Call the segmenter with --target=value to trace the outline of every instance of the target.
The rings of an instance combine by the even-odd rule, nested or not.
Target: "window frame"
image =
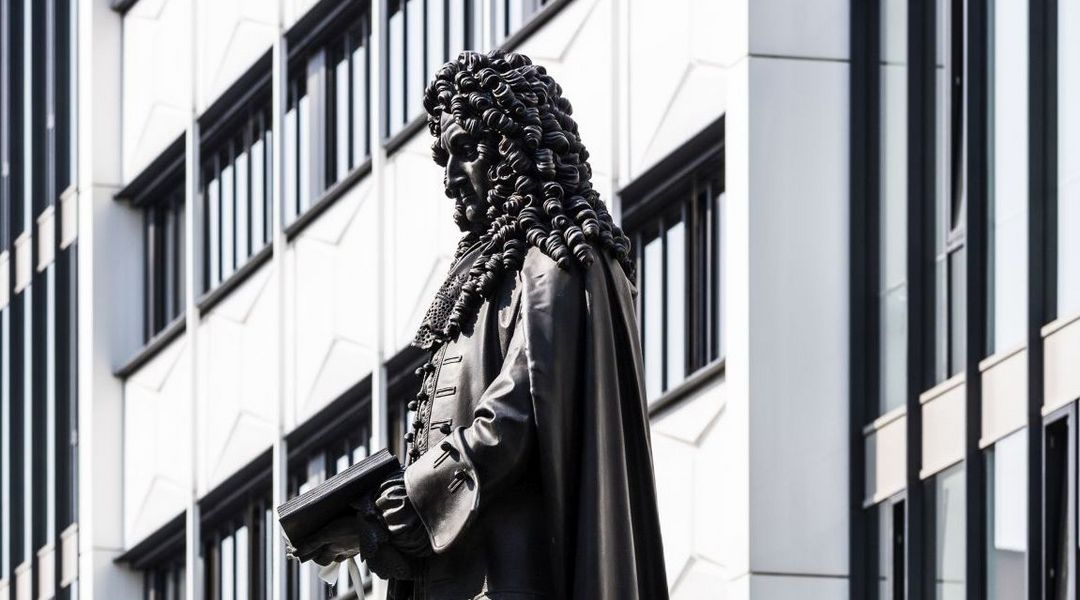
[[[674,215],[679,214],[678,222],[685,223],[685,278],[690,288],[699,290],[707,295],[707,299],[697,298],[702,294],[688,293],[684,301],[683,313],[686,324],[683,353],[685,364],[683,377],[677,382],[668,382],[668,356],[667,339],[663,342],[660,395],[648,399],[651,413],[687,396],[724,370],[724,285],[723,252],[725,221],[723,213],[725,193],[725,154],[723,138],[723,117],[707,127],[685,144],[621,191],[623,228],[630,239],[636,262],[637,310],[643,353],[647,343],[643,311],[646,293],[644,279],[644,242],[666,234],[666,225]],[[662,297],[667,298],[666,288],[668,254],[667,243],[663,244]],[[700,188],[701,181],[720,183],[720,191],[703,200],[701,194],[711,192],[711,187]],[[695,208],[701,201],[712,205],[703,218]],[[660,321],[667,322],[666,298]],[[701,251],[708,253],[710,258],[703,261]],[[702,321],[711,331],[703,332]]]

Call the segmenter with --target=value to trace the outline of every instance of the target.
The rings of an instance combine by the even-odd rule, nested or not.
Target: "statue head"
[[[435,140],[432,146],[434,161],[445,169],[445,193],[455,201],[454,220],[464,234],[456,249],[459,257],[475,246],[480,246],[452,313],[447,333],[456,333],[464,321],[474,315],[482,300],[493,295],[502,276],[520,270],[528,246],[536,246],[563,269],[591,267],[598,252],[608,252],[620,262],[628,275],[633,274],[629,240],[612,220],[603,201],[592,187],[589,154],[581,140],[570,103],[562,94],[562,89],[546,71],[522,54],[500,51],[488,53],[464,52],[440,68],[425,92],[424,105],[428,115],[428,126]]]

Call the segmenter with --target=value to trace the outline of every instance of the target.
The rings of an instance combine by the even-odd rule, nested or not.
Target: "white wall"
[[[192,8],[189,0],[143,0],[136,3],[123,18],[122,69],[122,145],[123,182],[128,182],[136,176],[167,146],[183,133],[191,117],[191,59],[192,53],[191,26]]]

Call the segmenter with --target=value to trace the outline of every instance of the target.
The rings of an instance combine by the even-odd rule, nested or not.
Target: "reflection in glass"
[[[1057,105],[1057,222],[1056,276],[1057,282],[1057,316],[1065,318],[1080,314],[1080,236],[1076,235],[1080,228],[1080,0],[1058,0]]]
[[[929,508],[928,521],[931,525],[933,549],[933,575],[932,598],[938,600],[961,600],[965,598],[965,571],[966,567],[965,552],[965,473],[963,464],[959,464],[937,474],[933,479],[933,488],[928,497],[933,502]]]
[[[656,237],[644,245],[643,278],[644,296],[642,300],[643,308],[643,331],[645,376],[647,398],[651,400],[659,397],[662,391],[663,329],[663,275],[662,270],[663,266],[662,237]]]
[[[906,395],[907,285],[907,113],[907,0],[884,0],[882,6],[880,83],[881,154],[879,204],[879,278],[878,301],[879,335],[879,413],[883,414],[904,404]]]
[[[235,244],[236,248],[235,263],[238,267],[245,262],[249,255],[248,237],[249,231],[248,219],[250,208],[248,204],[248,156],[246,151],[241,151],[235,160],[236,206],[236,237]]]
[[[221,178],[221,230],[222,234],[221,249],[222,257],[221,276],[224,281],[234,272],[234,225],[234,191],[233,168],[231,162],[222,169]]]
[[[1024,598],[1026,577],[1027,523],[1027,430],[1021,430],[997,442],[987,453],[987,600],[1008,600]]]
[[[666,288],[667,292],[666,305],[667,322],[665,322],[667,355],[666,376],[666,388],[671,388],[683,379],[686,374],[686,298],[687,298],[685,224],[680,220],[669,226],[666,232]]]
[[[989,229],[989,302],[988,352],[1008,349],[1024,342],[1027,320],[1027,277],[1028,119],[1028,44],[1027,3],[1013,0],[994,0],[989,11],[991,48],[987,72],[991,94],[989,105],[989,193],[992,200],[988,203]]]

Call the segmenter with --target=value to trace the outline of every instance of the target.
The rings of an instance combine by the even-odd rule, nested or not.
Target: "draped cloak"
[[[664,600],[668,597],[657,505],[633,285],[616,261],[601,251],[592,267],[561,269],[536,247],[529,249],[520,272],[506,276],[497,295],[483,304],[475,323],[436,351],[430,384],[431,408],[421,412],[424,453],[404,471],[409,497],[429,535],[435,554],[427,559],[419,581],[391,581],[391,600],[459,598],[574,600]],[[479,570],[474,587],[436,586],[437,579],[470,578],[470,570]],[[532,546],[542,559],[520,559],[522,546]],[[460,362],[460,372],[440,363]],[[474,249],[459,262],[467,267]]]

